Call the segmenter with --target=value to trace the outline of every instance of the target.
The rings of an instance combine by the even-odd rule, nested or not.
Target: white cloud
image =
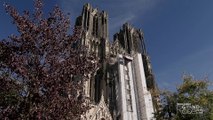
[[[134,14],[130,13],[126,15],[123,15],[111,18],[109,15],[109,29],[110,27],[109,31],[113,31],[118,28],[122,27],[123,24],[127,22],[133,21],[133,20],[136,16]]]
[[[152,1],[154,0],[136,0],[132,1],[128,0],[124,0],[123,2],[119,2],[117,5],[113,5],[116,7],[112,9],[114,10],[109,12],[112,12],[108,14],[112,14],[112,16],[108,16],[111,18],[112,24],[111,23],[112,28],[115,28],[115,26],[120,26],[124,23],[126,22],[130,22],[133,23],[135,19],[143,17],[143,16],[146,12],[155,8],[159,3],[159,1],[158,0]]]

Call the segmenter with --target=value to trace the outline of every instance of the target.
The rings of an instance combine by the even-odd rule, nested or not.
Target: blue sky
[[[94,7],[98,7],[98,9],[107,11],[109,15],[109,23],[110,39],[114,33],[118,32],[123,23],[128,22],[135,27],[143,30],[145,35],[146,45],[148,52],[151,57],[152,65],[156,80],[160,88],[174,90],[178,84],[182,83],[181,78],[184,73],[192,74],[198,79],[208,75],[209,80],[213,81],[213,0],[138,0],[65,0],[44,0],[45,6],[44,10],[47,12],[56,4],[60,6],[64,11],[71,13],[71,22],[73,26],[76,17],[81,14],[82,6],[86,3],[90,3]],[[3,8],[3,3],[6,2],[15,6],[19,11],[23,11],[25,9],[32,10],[33,4],[33,0],[23,0],[19,1],[15,0],[1,0],[0,15],[1,20],[0,25],[0,39],[7,38],[7,36],[15,32],[16,28],[11,23],[10,16],[6,14]]]

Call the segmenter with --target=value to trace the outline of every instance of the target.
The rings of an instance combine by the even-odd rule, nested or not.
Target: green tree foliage
[[[63,14],[59,7],[54,7],[52,12],[46,17],[44,17],[42,10],[43,5],[41,0],[36,0],[34,13],[30,14],[27,10],[21,16],[15,8],[5,3],[6,12],[12,17],[13,21],[17,28],[19,35],[11,35],[8,39],[0,41],[0,118],[3,119],[44,119],[54,119],[58,120],[65,119],[71,119],[69,120],[80,119],[80,116],[87,111],[89,107],[86,103],[86,99],[83,93],[84,80],[88,79],[88,75],[94,72],[97,68],[96,59],[93,55],[87,54],[87,49],[82,46],[77,46],[81,35],[81,31],[77,26],[74,30],[73,35],[67,34],[70,27],[70,21],[68,16]]]
[[[158,120],[165,120],[163,119],[172,120],[213,120],[213,91],[208,89],[210,83],[209,81],[205,79],[201,80],[196,80],[191,76],[186,75],[183,79],[183,83],[179,86],[177,87],[177,91],[175,92],[166,91],[162,92],[162,111],[158,114],[156,115]]]

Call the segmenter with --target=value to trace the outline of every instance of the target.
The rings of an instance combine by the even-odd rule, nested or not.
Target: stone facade
[[[82,119],[89,120],[154,120],[154,116],[153,113],[158,110],[159,102],[158,103],[159,98],[157,86],[154,79],[154,75],[152,74],[152,70],[150,60],[147,54],[144,41],[144,36],[142,31],[134,28],[129,24],[125,23],[120,31],[114,35],[113,41],[110,45],[109,39],[108,24],[108,14],[104,11],[98,11],[98,9],[94,9],[90,4],[86,4],[83,8],[82,14],[77,18],[76,22],[76,26],[81,26],[83,31],[82,33],[80,45],[86,46],[88,48],[88,52],[93,52],[99,59],[100,67],[95,73],[91,74],[90,79],[85,82],[85,92],[86,96],[90,98],[92,108],[91,108]]]

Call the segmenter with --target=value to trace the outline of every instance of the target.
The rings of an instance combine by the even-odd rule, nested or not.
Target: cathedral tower
[[[88,52],[94,53],[99,59],[99,62],[101,65],[100,69],[95,73],[97,74],[92,75],[90,80],[86,83],[86,86],[85,91],[87,96],[90,97],[93,102],[99,102],[101,97],[102,92],[103,90],[104,98],[107,99],[107,97],[106,93],[107,89],[105,77],[106,76],[105,72],[106,68],[106,58],[108,57],[110,45],[109,41],[108,32],[108,14],[104,11],[99,12],[97,8],[92,8],[91,4],[87,4],[83,6],[83,10],[81,15],[77,18],[76,22],[76,26],[80,26],[83,30],[82,34],[81,45],[85,46],[88,48]]]

